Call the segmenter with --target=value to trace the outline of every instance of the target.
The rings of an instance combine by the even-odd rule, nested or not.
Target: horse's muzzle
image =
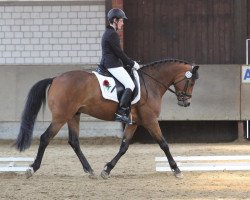
[[[190,106],[192,95],[182,92],[178,92],[180,93],[176,93],[177,98],[178,102],[178,105],[183,107],[187,107]]]
[[[191,105],[189,104],[191,104],[189,100],[185,100],[183,101],[178,101],[178,105],[183,107],[187,107]]]

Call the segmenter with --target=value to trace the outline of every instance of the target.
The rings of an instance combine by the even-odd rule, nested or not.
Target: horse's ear
[[[199,77],[198,71],[199,67],[199,65],[198,67],[197,65],[193,67],[192,71],[193,77],[194,79],[198,79]]]
[[[197,65],[193,67],[192,72],[193,73],[195,74],[199,68],[199,65],[198,67]]]

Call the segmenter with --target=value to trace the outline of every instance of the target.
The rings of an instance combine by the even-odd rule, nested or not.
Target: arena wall
[[[51,0],[41,1],[0,1],[0,64],[9,64],[7,65],[20,64],[77,64],[82,63],[89,64],[98,63],[101,55],[100,39],[105,27],[105,0],[59,1]]]
[[[201,65],[199,71],[200,77],[197,81],[193,92],[193,96],[191,106],[186,108],[183,108],[177,105],[176,97],[170,92],[164,97],[164,101],[160,118],[162,120],[241,120],[241,112],[240,108],[241,102],[241,65]]]
[[[85,65],[73,65],[69,66],[65,65],[55,65],[47,66],[41,65],[43,66],[0,66],[0,95],[1,99],[0,114],[0,139],[11,139],[16,138],[20,124],[21,116],[29,89],[38,81],[44,78],[53,77],[58,75],[66,71],[75,70],[85,70],[89,71],[93,70],[97,66]],[[93,137],[110,136],[121,137],[122,131],[122,126],[120,123],[112,122],[105,122],[85,115],[81,115],[81,137]],[[34,137],[39,137],[46,129],[49,125],[51,119],[51,115],[47,106],[44,113],[40,111],[36,124],[34,131]],[[60,137],[64,137],[68,135],[67,127],[64,127],[57,136]]]
[[[99,63],[101,56],[101,48],[100,44],[101,36],[105,28],[105,0],[84,0],[78,1],[70,0],[64,1],[56,0],[34,1],[10,1],[0,0],[0,84],[0,96],[1,100],[0,113],[0,139],[12,139],[16,137],[18,132],[20,118],[27,93],[31,86],[37,81],[43,78],[55,76],[62,72],[77,69],[81,69],[90,70]],[[81,127],[82,137],[111,136],[116,136],[121,137],[122,129],[121,124],[113,122],[105,122],[86,116],[81,116],[84,123]],[[39,114],[34,133],[34,137],[39,137],[42,132],[47,128],[51,117],[47,109],[44,115]],[[65,126],[58,136],[67,136],[67,130]]]
[[[84,0],[78,1],[70,0],[66,1],[62,0],[28,1],[10,1],[0,0],[0,100],[1,104],[0,109],[0,139],[14,139],[17,135],[22,111],[28,91],[34,83],[44,78],[55,76],[63,72],[76,69],[93,70],[99,62],[101,57],[101,48],[100,44],[101,36],[105,28],[105,7],[109,1],[99,0]],[[164,97],[162,106],[162,110],[159,120],[163,121],[194,120],[214,121],[215,120],[230,120],[237,121],[250,119],[250,108],[247,103],[250,102],[249,90],[250,84],[241,84],[241,65],[202,65],[200,69],[200,77],[194,90],[192,104],[190,108],[182,108],[177,105],[175,96],[168,92]],[[111,136],[122,137],[122,124],[115,122],[104,122],[82,114],[81,121],[81,137]],[[34,136],[37,137],[48,127],[51,117],[47,107],[45,113],[40,113],[35,127]],[[65,126],[60,132],[58,137],[64,137],[68,134]]]
[[[160,121],[200,120],[204,121],[227,120],[240,121],[242,112],[241,109],[241,65],[201,65],[199,70],[200,76],[194,89],[192,102],[190,107],[184,108],[177,105],[176,97],[172,93],[167,92],[163,100],[161,114],[159,118]],[[17,134],[19,126],[21,114],[23,109],[27,94],[32,85],[44,78],[53,77],[66,71],[80,69],[90,71],[95,69],[97,65],[42,65],[32,66],[28,65],[14,66],[9,65],[7,66],[0,66],[0,94],[1,98],[0,117],[0,139],[8,139],[15,138]],[[81,123],[81,137],[112,136],[122,137],[122,127],[120,123],[114,122],[105,122],[82,114]],[[50,112],[46,108],[45,113],[39,112],[38,121],[35,128],[35,137],[38,137],[47,127],[51,118]],[[65,127],[58,136],[63,137],[67,135],[67,130]],[[245,97],[244,102],[249,102],[249,96]],[[243,87],[249,87],[249,84]]]

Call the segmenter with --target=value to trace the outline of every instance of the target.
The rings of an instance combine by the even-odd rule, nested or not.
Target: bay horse
[[[56,77],[44,79],[39,81],[30,89],[22,115],[19,134],[14,144],[19,151],[23,151],[31,146],[34,125],[39,111],[41,107],[46,101],[46,93],[49,108],[52,114],[52,120],[48,128],[41,136],[37,155],[34,162],[26,172],[26,177],[29,178],[33,173],[37,171],[40,167],[45,150],[54,136],[59,132],[63,125],[67,123],[69,132],[68,142],[75,152],[79,159],[85,172],[88,173],[90,178],[96,177],[93,170],[80,148],[79,139],[79,130],[80,114],[84,113],[99,119],[104,120],[113,121],[115,113],[118,107],[118,103],[103,98],[101,92],[96,76],[92,73],[81,70],[66,72]],[[182,174],[171,154],[167,143],[162,133],[157,119],[161,110],[162,97],[168,89],[175,94],[177,98],[178,105],[186,107],[190,105],[193,89],[195,81],[198,77],[198,70],[199,66],[195,66],[187,62],[175,59],[164,59],[144,65],[138,72],[140,78],[141,96],[140,101],[132,106],[131,111],[135,124],[131,125],[126,125],[120,147],[119,151],[112,160],[105,165],[101,175],[104,179],[108,178],[112,169],[114,168],[118,161],[125,153],[128,149],[131,140],[138,125],[140,125],[147,129],[151,135],[165,153],[171,168],[176,177],[181,177]],[[174,90],[169,87],[174,85]]]

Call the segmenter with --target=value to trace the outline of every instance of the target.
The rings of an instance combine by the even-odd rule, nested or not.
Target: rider
[[[125,86],[125,90],[120,100],[118,110],[115,114],[115,120],[129,124],[133,124],[129,117],[129,113],[131,104],[132,93],[135,87],[135,86],[130,76],[126,70],[123,66],[129,66],[135,68],[137,71],[140,67],[138,63],[132,60],[125,54],[121,48],[119,35],[118,35],[117,31],[122,29],[124,24],[123,20],[127,18],[125,14],[122,10],[117,8],[113,8],[108,12],[107,16],[109,23],[102,37],[101,45],[102,47],[102,57],[100,65],[105,68],[120,82]]]

